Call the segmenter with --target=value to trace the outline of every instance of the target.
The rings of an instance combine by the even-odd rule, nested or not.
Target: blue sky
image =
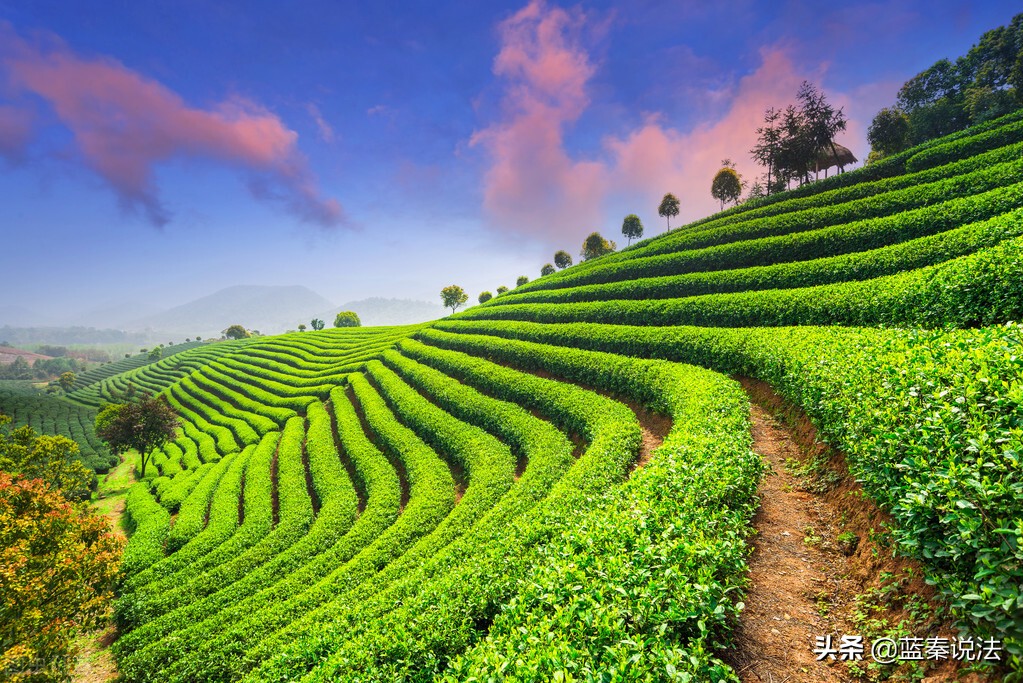
[[[559,247],[574,253],[592,229],[618,238],[623,215],[637,212],[651,235],[665,229],[655,207],[667,190],[680,196],[686,220],[714,211],[709,182],[723,157],[733,158],[747,178],[758,172],[747,155],[763,108],[790,103],[802,79],[815,81],[851,119],[842,141],[863,159],[866,127],[876,110],[892,103],[899,84],[940,58],[962,55],[984,31],[1006,23],[1019,9],[1018,2],[733,3],[353,2],[0,2],[0,281],[13,302],[55,318],[130,299],[170,306],[233,284],[304,284],[338,303],[371,295],[436,300],[442,286],[455,282],[474,295],[537,272]]]

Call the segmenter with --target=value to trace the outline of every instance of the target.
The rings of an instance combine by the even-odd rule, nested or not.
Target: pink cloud
[[[581,11],[547,7],[541,0],[535,0],[499,25],[501,48],[494,62],[493,72],[507,81],[502,120],[472,135],[470,146],[480,145],[490,153],[492,163],[484,178],[484,208],[501,228],[548,239],[577,229],[580,224],[596,224],[600,217],[599,199],[606,190],[606,168],[598,161],[574,160],[566,153],[563,137],[565,128],[577,119],[587,106],[586,84],[595,71],[580,41],[586,18]]]
[[[160,200],[152,172],[158,163],[179,157],[204,158],[236,166],[257,176],[256,184],[273,192],[256,192],[257,197],[278,199],[301,220],[330,228],[344,223],[343,211],[336,200],[321,197],[304,157],[297,151],[297,133],[287,128],[278,117],[253,103],[234,97],[208,110],[188,106],[175,92],[109,58],[85,59],[58,43],[44,49],[20,39],[13,31],[0,26],[0,37],[7,45],[2,61],[12,87],[35,94],[49,103],[62,123],[72,132],[84,162],[113,188],[125,209],[140,211],[157,227],[169,222],[169,213]]]
[[[5,157],[11,164],[19,164],[24,161],[26,152],[33,133],[32,116],[31,111],[10,106],[0,105],[0,157]]]
[[[750,160],[749,151],[756,143],[756,128],[762,125],[764,111],[769,107],[782,107],[794,101],[796,92],[803,80],[819,81],[822,73],[803,72],[794,66],[783,50],[767,49],[761,51],[761,65],[739,81],[730,104],[720,118],[700,124],[690,131],[682,132],[664,125],[657,115],[649,116],[644,125],[622,137],[608,136],[603,143],[612,156],[612,173],[615,188],[642,207],[653,207],[645,213],[656,218],[656,207],[664,193],[672,192],[680,198],[682,206],[677,225],[719,210],[719,203],[710,196],[711,180],[725,158],[731,159],[749,183],[763,171]],[[828,93],[830,101],[835,102],[834,94]]]
[[[582,116],[589,104],[586,86],[596,71],[582,40],[588,18],[580,11],[547,6],[542,0],[534,0],[499,26],[500,49],[494,63],[494,73],[505,81],[502,119],[473,135],[469,144],[481,146],[490,154],[490,165],[483,179],[484,209],[497,227],[510,232],[538,237],[554,245],[596,229],[616,238],[622,216],[609,214],[609,206],[640,214],[650,235],[665,225],[655,210],[665,192],[673,192],[682,200],[681,214],[674,225],[716,212],[720,204],[710,196],[710,184],[723,159],[731,159],[749,183],[764,172],[749,158],[765,109],[792,104],[803,80],[821,84],[828,66],[797,67],[784,47],[762,48],[760,66],[733,84],[700,96],[717,98],[714,117],[685,131],[668,126],[658,112],[649,113],[640,127],[603,138],[600,158],[576,159],[565,146],[564,132]],[[866,156],[865,131],[871,116],[894,96],[890,84],[869,84],[850,94],[825,90],[831,104],[845,109],[849,129],[837,139],[862,159]]]

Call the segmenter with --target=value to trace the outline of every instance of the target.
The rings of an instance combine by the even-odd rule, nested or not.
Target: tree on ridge
[[[667,218],[667,223],[668,231],[670,231],[670,218],[678,215],[680,210],[680,202],[678,198],[671,193],[666,193],[659,206],[658,211],[659,216]]]
[[[444,306],[452,309],[452,314],[462,305],[467,302],[468,296],[460,286],[456,285],[450,285],[442,289],[440,295]]]

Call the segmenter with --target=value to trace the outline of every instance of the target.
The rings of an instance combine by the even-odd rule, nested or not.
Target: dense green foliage
[[[78,459],[78,445],[73,441],[61,435],[41,435],[28,426],[9,429],[10,418],[0,412],[0,471],[26,479],[39,479],[49,487],[58,491],[69,500],[76,501],[89,499],[90,489],[95,483],[95,475]]]
[[[444,306],[455,311],[468,300],[468,296],[460,286],[456,285],[449,285],[441,290],[440,296]],[[500,294],[500,287],[497,292]]]
[[[910,142],[919,143],[995,118],[1020,107],[1023,101],[1023,15],[1018,13],[1008,25],[986,32],[968,52],[954,61],[942,59],[907,81],[898,92],[897,105],[907,116]]]
[[[358,315],[353,311],[341,311],[335,316],[334,325],[335,328],[351,327],[359,327],[362,325]]]
[[[114,453],[121,454],[131,450],[136,450],[140,457],[140,473],[143,478],[146,474],[146,465],[154,449],[158,448],[174,437],[180,424],[168,401],[162,397],[144,397],[136,403],[108,404],[97,415],[95,424],[97,435],[106,442]]]
[[[732,375],[761,379],[808,413],[825,439],[843,450],[868,495],[891,516],[897,549],[918,558],[966,630],[1003,639],[1015,657],[1023,651],[1019,550],[1023,537],[1019,466],[1022,370],[1018,321],[1023,313],[1023,118],[1013,115],[884,158],[866,168],[735,207],[626,249],[559,268],[444,321],[414,327],[330,329],[206,345],[79,386],[69,397],[85,406],[157,392],[174,408],[182,428],[158,450],[126,501],[131,533],[116,612],[122,634],[113,648],[126,681],[451,680],[739,680],[720,658],[742,609],[750,526],[762,464],[751,449],[747,399]],[[672,419],[663,444],[640,459],[643,409]],[[467,301],[464,290],[450,287],[452,311]]]

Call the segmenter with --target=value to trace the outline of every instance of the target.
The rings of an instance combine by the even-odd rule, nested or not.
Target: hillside
[[[19,357],[23,358],[30,364],[37,360],[47,360],[51,357],[40,354],[8,346],[0,346],[0,364],[8,364],[13,362]]]
[[[822,439],[845,454],[852,477],[893,522],[892,544],[918,561],[965,630],[1002,641],[1011,657],[1023,652],[1019,450],[1023,359],[1019,326],[1023,303],[1023,114],[1016,114],[918,147],[865,168],[746,204],[527,284],[455,316],[422,325],[308,332],[182,347],[156,363],[135,361],[85,377],[68,398],[86,411],[135,389],[163,393],[184,423],[178,439],[162,448],[126,498],[131,535],[116,616],[122,634],[113,647],[127,681],[462,680],[550,680],[566,670],[576,678],[736,680],[722,656],[740,615],[761,459],[752,449],[749,399],[736,378],[766,383],[809,417]]]

